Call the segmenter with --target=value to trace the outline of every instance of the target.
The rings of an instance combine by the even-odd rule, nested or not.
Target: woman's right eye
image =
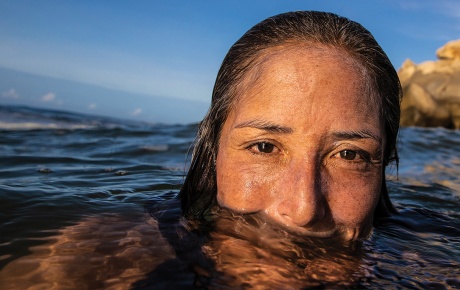
[[[250,146],[249,149],[252,153],[259,153],[267,154],[271,153],[276,149],[275,145],[272,144],[267,142],[259,142]]]

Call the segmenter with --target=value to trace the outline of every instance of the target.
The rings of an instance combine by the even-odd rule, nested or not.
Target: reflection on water
[[[161,262],[173,258],[173,251],[158,234],[157,225],[153,220],[137,221],[115,216],[86,217],[73,226],[66,227],[60,230],[57,235],[43,239],[43,244],[30,248],[31,254],[16,260],[7,265],[0,273],[0,289],[51,289],[56,288],[79,289],[116,288],[121,287],[125,289],[151,271]]]
[[[284,231],[277,229],[254,216],[235,216],[225,211],[221,211],[218,215],[214,231],[210,235],[210,239],[204,248],[207,255],[214,262],[215,270],[218,274],[212,282],[217,285],[234,287],[267,288],[279,289],[287,286],[295,288],[332,285],[350,286],[357,282],[363,274],[359,268],[360,260],[359,245],[345,246],[339,239],[310,239],[292,235]]]
[[[387,219],[384,223],[376,228],[370,240],[365,242],[366,253],[364,261],[372,270],[373,276],[378,278],[378,286],[390,287],[396,283],[404,287],[415,289],[443,289],[460,286],[459,269],[460,224],[458,218],[451,218],[446,215],[425,209],[398,206],[399,214]],[[377,282],[372,281],[371,285]]]
[[[31,248],[32,253],[8,264],[0,273],[0,285],[2,289],[24,289],[32,286],[45,289],[54,287],[75,289],[91,288],[143,288],[147,286],[185,288],[190,286],[227,287],[283,288],[287,285],[294,288],[324,285],[351,285],[357,282],[363,274],[360,268],[361,258],[360,250],[342,246],[339,241],[310,240],[291,236],[285,232],[275,230],[253,217],[234,216],[226,212],[217,214],[216,222],[206,228],[199,228],[181,219],[176,210],[172,209],[163,212],[163,221],[171,224],[162,224],[160,232],[156,219],[148,218],[136,220],[114,216],[86,218],[75,225],[60,230],[57,235],[45,239],[46,243]],[[171,244],[161,235],[166,234]]]
[[[215,209],[213,222],[197,224],[181,219],[178,202],[174,198],[183,180],[185,157],[196,131],[196,125],[154,125],[113,120],[81,115],[21,108],[0,109],[0,118],[10,113],[6,121],[17,125],[1,128],[0,189],[0,289],[115,289],[174,288],[185,289],[199,287],[219,289],[226,288],[362,288],[455,289],[460,287],[460,132],[441,129],[404,128],[401,133],[400,149],[401,161],[399,173],[391,169],[388,185],[391,196],[399,211],[398,215],[379,221],[370,238],[362,243],[345,244],[335,239],[308,239],[292,235],[276,228],[251,215],[234,215],[224,210]],[[28,121],[25,128],[20,122],[24,117]],[[47,123],[59,124],[52,129]],[[30,126],[37,121],[41,126]]]
[[[284,231],[273,228],[254,216],[233,215],[225,210],[217,210],[213,224],[199,225],[185,221],[177,210],[178,202],[172,202],[170,208],[163,209],[160,216],[156,211],[151,214],[161,217],[158,221],[148,215],[136,220],[125,216],[94,216],[85,218],[76,224],[62,229],[56,234],[43,240],[43,244],[30,248],[31,253],[8,264],[0,273],[0,289],[52,289],[94,289],[98,288],[117,289],[140,289],[149,287],[186,289],[196,287],[216,288],[258,288],[296,289],[308,287],[332,288],[392,287],[395,283],[406,288],[443,288],[460,286],[459,274],[458,251],[460,233],[458,221],[430,211],[415,209],[400,209],[401,213],[384,221],[375,230],[370,240],[344,245],[339,239],[310,239],[292,235]],[[449,250],[445,244],[453,245]]]

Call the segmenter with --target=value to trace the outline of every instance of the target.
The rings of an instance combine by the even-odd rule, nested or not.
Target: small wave
[[[49,123],[27,122],[16,123],[16,122],[12,123],[6,122],[0,122],[0,129],[3,130],[25,130],[48,129],[69,129],[73,130],[78,129],[88,129],[96,127],[91,125],[77,124],[65,124]]]
[[[140,147],[142,150],[155,152],[159,152],[168,151],[169,147],[168,145],[145,145]]]

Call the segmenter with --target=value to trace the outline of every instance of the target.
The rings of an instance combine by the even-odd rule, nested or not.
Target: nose
[[[313,162],[300,162],[297,164],[293,164],[283,172],[283,177],[280,181],[277,192],[273,198],[271,208],[267,213],[276,221],[288,227],[313,227],[324,219],[327,207],[325,199],[319,170]]]

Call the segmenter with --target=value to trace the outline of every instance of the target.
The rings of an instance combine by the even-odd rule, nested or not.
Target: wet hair
[[[402,95],[401,86],[396,72],[387,56],[369,31],[360,24],[343,17],[331,13],[312,11],[300,11],[280,14],[269,18],[257,24],[248,31],[231,47],[223,61],[217,76],[213,91],[211,105],[207,114],[200,124],[194,146],[190,167],[179,196],[183,213],[187,218],[198,219],[206,218],[207,214],[216,202],[217,189],[216,172],[216,161],[221,130],[238,96],[238,87],[250,69],[257,63],[257,59],[268,49],[288,44],[332,47],[347,53],[364,68],[369,88],[373,99],[371,103],[380,107],[380,114],[385,131],[386,143],[384,150],[384,168],[393,160],[398,166],[398,157],[396,147],[396,142],[399,129],[400,111],[400,102]],[[395,210],[389,198],[385,177],[384,169],[380,197],[374,213],[374,218],[387,216]]]

